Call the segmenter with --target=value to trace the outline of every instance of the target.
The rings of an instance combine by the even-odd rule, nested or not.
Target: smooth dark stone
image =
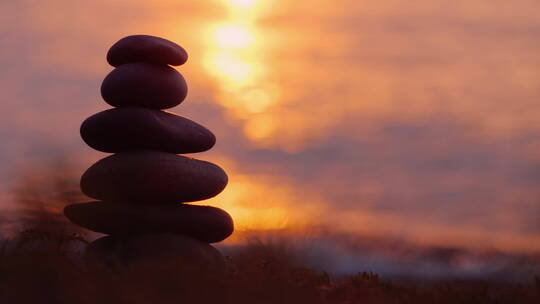
[[[209,206],[202,206],[182,204],[167,206],[157,206],[145,205],[135,206],[131,204],[106,202],[90,202],[70,205],[64,208],[64,213],[73,223],[93,231],[113,235],[132,235],[146,233],[170,233],[186,235],[204,242],[212,243],[221,241],[231,235],[234,229],[233,221],[229,214],[221,209]]]
[[[187,85],[184,79],[180,73],[174,69],[168,66],[163,66],[145,63],[130,63],[118,67],[109,73],[104,80],[101,87],[101,93],[104,100],[109,104],[115,107],[120,107],[137,106],[156,109],[164,109],[173,107],[180,104],[185,98],[187,94]]]
[[[104,263],[114,267],[117,266],[156,262],[169,269],[173,268],[175,263],[180,266],[194,270],[208,269],[215,270],[223,270],[225,263],[224,258],[218,250],[209,244],[185,236],[173,234],[154,234],[150,233],[148,234],[129,236],[106,236],[96,240],[88,245],[84,256],[87,261]],[[159,265],[151,265],[155,267]]]
[[[153,151],[135,151],[114,154],[99,161],[90,167],[81,178],[81,190],[88,196],[98,200],[149,204],[167,204],[203,200],[213,197],[221,192],[227,184],[227,175],[221,168],[212,163],[169,153]]]
[[[83,139],[90,147],[103,152],[120,152],[141,149],[154,150],[175,153],[175,154],[200,152],[208,150],[215,144],[215,136],[211,131],[193,121],[175,114],[158,110],[135,107],[126,107],[107,110],[96,114],[86,119],[81,126],[80,132]]]
[[[107,54],[107,60],[109,64],[115,67],[129,63],[140,62],[144,62],[165,65],[169,64],[176,66],[184,64],[188,58],[187,52],[179,45],[171,41],[158,37],[146,35],[133,35],[122,38],[111,47]]]

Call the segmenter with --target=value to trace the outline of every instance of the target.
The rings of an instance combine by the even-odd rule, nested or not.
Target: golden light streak
[[[209,73],[220,80],[220,84],[226,88],[237,88],[249,85],[257,74],[257,67],[252,64],[241,57],[232,53],[216,52],[207,55],[203,64],[207,69]]]
[[[250,139],[255,140],[261,140],[271,135],[276,128],[275,120],[271,116],[267,115],[259,115],[252,118],[248,120],[244,127],[244,132],[246,136]]]
[[[247,25],[230,23],[227,23],[222,25],[218,26],[214,29],[213,38],[215,42],[216,47],[225,49],[238,48],[246,48],[251,46],[255,43],[255,38],[253,33]]]
[[[264,1],[258,0],[227,0],[229,12],[229,19],[209,27],[207,35],[207,50],[203,60],[203,66],[211,76],[215,78],[219,90],[215,95],[217,102],[228,109],[233,118],[241,120],[243,124],[244,136],[253,141],[257,141],[273,135],[276,129],[268,115],[263,115],[278,103],[281,96],[279,87],[268,79],[268,70],[263,51],[264,45],[263,36],[259,32],[255,22],[260,13],[260,4]]]
[[[259,1],[260,0],[226,0],[227,3],[233,7],[240,9],[249,9],[254,7]]]
[[[290,201],[291,194],[283,190],[274,191],[260,183],[255,182],[251,176],[235,174],[234,179],[230,181],[226,188],[213,205],[219,206],[226,210],[235,220],[237,230],[257,230],[280,229],[287,227],[289,220],[289,212],[285,206],[282,206],[283,202]],[[253,200],[258,197],[257,201]]]
[[[248,112],[253,113],[260,113],[264,112],[270,108],[275,102],[279,97],[280,92],[278,86],[269,85],[264,86],[259,86],[255,88],[246,91],[241,97],[243,102],[243,106]]]

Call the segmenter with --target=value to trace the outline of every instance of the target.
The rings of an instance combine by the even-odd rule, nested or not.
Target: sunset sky
[[[540,252],[540,2],[536,0],[384,0],[380,1],[332,0],[295,1],[277,0],[79,0],[9,0],[0,2],[0,85],[2,96],[0,106],[0,132],[3,142],[0,149],[0,219],[4,229],[17,229],[17,208],[12,189],[20,180],[36,174],[35,182],[47,185],[47,173],[60,158],[70,163],[75,180],[93,163],[106,155],[88,148],[79,137],[79,126],[86,117],[109,108],[98,92],[102,80],[111,69],[104,58],[109,47],[120,38],[133,34],[156,35],[179,43],[191,56],[186,64],[177,68],[188,81],[189,97],[172,111],[205,125],[217,135],[217,144],[211,151],[191,156],[219,164],[229,174],[229,185],[221,195],[204,202],[227,210],[234,217],[238,231],[249,230],[287,229],[304,233],[314,226],[341,233],[397,238],[420,244],[488,248],[511,252]]]

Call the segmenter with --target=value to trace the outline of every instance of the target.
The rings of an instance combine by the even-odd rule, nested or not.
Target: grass
[[[372,273],[362,273],[337,279],[325,272],[318,272],[302,266],[297,254],[281,244],[254,240],[230,253],[226,274],[218,274],[206,271],[187,269],[185,265],[178,265],[173,261],[156,261],[114,270],[97,265],[83,262],[80,256],[87,243],[82,236],[75,234],[51,233],[38,230],[27,230],[16,238],[0,242],[0,303],[42,303],[61,304],[66,303],[89,304],[101,303],[130,304],[149,303],[164,304],[171,303],[276,304],[280,303],[345,304],[359,303],[386,304],[402,303],[419,304],[469,304],[540,303],[540,278],[532,279],[530,285],[473,281],[423,282],[392,282]]]

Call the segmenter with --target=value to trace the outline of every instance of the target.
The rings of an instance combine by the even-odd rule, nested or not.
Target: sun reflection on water
[[[228,23],[230,24],[224,24],[216,27],[214,34],[214,38],[217,46],[221,48],[246,48],[252,46],[254,43],[254,38],[253,33],[248,27],[248,25],[238,24]]]
[[[261,6],[265,0],[223,0],[228,10],[228,17],[224,20],[208,26],[206,30],[206,45],[202,64],[208,74],[214,78],[217,89],[214,96],[217,102],[227,109],[227,114],[243,121],[243,133],[250,140],[257,141],[272,135],[276,124],[267,111],[278,103],[280,88],[275,84],[269,81],[267,61],[264,55],[265,40],[256,23],[262,12]],[[230,173],[231,179],[225,191],[216,199],[212,199],[209,203],[227,210],[234,217],[236,230],[255,230],[282,229],[290,225],[291,213],[285,202],[291,201],[292,192],[286,187],[280,186],[279,190],[267,186],[268,181],[262,182],[251,176]],[[253,201],[254,196],[259,199]]]
[[[261,2],[257,0],[226,0],[226,2],[233,6],[237,8],[252,8],[258,3],[256,2]]]
[[[228,19],[220,23],[209,26],[207,34],[207,48],[203,61],[203,65],[209,74],[215,78],[218,88],[216,99],[222,105],[237,119],[246,120],[244,127],[244,135],[251,140],[257,141],[271,135],[273,129],[273,120],[264,113],[279,102],[279,87],[268,80],[268,71],[263,49],[264,45],[263,36],[258,30],[256,22],[261,13],[262,0],[226,0],[229,11]]]
[[[211,204],[220,207],[224,209],[233,216],[237,230],[252,230],[281,229],[287,227],[290,214],[286,207],[282,205],[282,201],[288,201],[291,194],[287,191],[281,190],[276,192],[260,183],[254,182],[251,176],[237,174],[230,182],[226,189]],[[255,197],[260,197],[256,202],[251,200]]]

